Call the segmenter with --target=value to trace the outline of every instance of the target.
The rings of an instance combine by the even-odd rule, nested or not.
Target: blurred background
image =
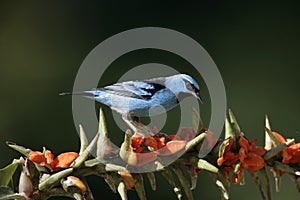
[[[277,3],[272,1],[262,1],[248,3],[236,1],[206,1],[202,3],[162,3],[131,1],[129,3],[116,2],[75,1],[41,1],[1,1],[0,8],[0,168],[5,166],[20,155],[6,146],[4,141],[12,141],[39,151],[45,146],[56,154],[66,151],[78,151],[79,141],[72,115],[71,98],[59,96],[60,92],[71,91],[76,74],[82,62],[91,50],[105,39],[122,31],[138,27],[151,26],[170,28],[192,37],[206,49],[217,65],[223,78],[227,93],[228,107],[232,108],[243,131],[249,139],[258,138],[258,145],[263,145],[264,125],[264,118],[267,113],[270,117],[272,128],[287,137],[300,139],[300,97],[299,86],[300,64],[300,21],[299,4],[289,1]],[[193,75],[193,67],[183,59],[170,53],[156,50],[143,50],[129,53],[116,60],[105,73],[98,84],[102,86],[114,83],[127,70],[143,63],[156,62],[171,66],[181,72]],[[219,199],[218,189],[205,172],[200,174],[197,188],[194,192],[195,199]],[[250,177],[246,174],[246,183],[244,187],[232,185],[231,199],[261,199],[258,189]],[[96,199],[104,198],[119,199],[118,195],[113,194],[101,178],[88,177]],[[152,193],[147,182],[147,199],[164,198],[175,199],[172,189],[158,174],[158,190]],[[281,191],[274,196],[274,200],[287,199],[299,199],[300,195],[288,177],[283,176]],[[195,76],[202,88],[204,103],[201,107],[201,115],[206,125],[210,122],[210,102],[207,89],[200,76]],[[113,122],[110,110],[105,107],[109,129],[113,141],[119,145],[124,136]],[[163,131],[171,133],[178,127],[172,127],[172,118],[169,119]],[[130,199],[137,199],[135,192],[129,191]],[[173,113],[179,112],[175,109]]]

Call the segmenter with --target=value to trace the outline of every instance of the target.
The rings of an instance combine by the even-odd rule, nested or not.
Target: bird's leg
[[[132,121],[136,122],[140,122],[140,118],[136,116],[133,116],[131,117]]]
[[[140,122],[139,117],[133,116],[135,117],[131,117],[128,113],[122,115],[122,118],[124,121],[129,127],[131,129],[134,131],[134,136],[142,136],[143,138],[147,136],[152,136],[153,134],[145,129],[144,124],[143,126]]]
[[[122,118],[127,125],[129,126],[129,128],[133,130],[135,136],[138,132],[138,129],[134,126],[133,121],[131,117],[128,113],[124,113],[126,114],[122,114]]]

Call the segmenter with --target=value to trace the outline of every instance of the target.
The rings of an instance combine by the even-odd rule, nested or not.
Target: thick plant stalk
[[[192,191],[196,189],[198,173],[208,172],[213,178],[221,193],[221,199],[230,199],[230,184],[244,184],[244,174],[249,172],[258,186],[262,199],[272,200],[271,185],[266,170],[271,169],[274,175],[276,192],[280,189],[279,184],[281,176],[287,174],[295,184],[300,189],[300,143],[296,143],[294,139],[286,139],[278,133],[272,131],[268,117],[265,120],[265,148],[256,146],[256,140],[248,140],[246,134],[242,133],[241,128],[230,109],[225,119],[225,136],[217,140],[212,137],[211,131],[205,128],[199,114],[194,109],[192,113],[193,117],[193,127],[181,128],[178,134],[174,136],[156,132],[139,122],[138,126],[150,134],[144,136],[132,135],[131,131],[127,130],[120,148],[112,147],[109,140],[105,117],[103,112],[100,108],[98,132],[89,144],[84,128],[80,125],[80,145],[79,152],[65,152],[55,157],[50,151],[44,147],[42,152],[33,150],[10,142],[6,145],[21,153],[23,157],[0,170],[0,200],[17,199],[46,199],[57,196],[64,196],[79,200],[93,200],[94,198],[85,177],[95,175],[104,179],[112,191],[119,194],[122,200],[130,199],[127,195],[127,190],[135,190],[140,200],[151,199],[151,193],[145,191],[144,178],[146,176],[153,191],[157,189],[155,176],[163,176],[173,189],[177,199],[194,199]],[[215,144],[211,152],[206,156],[198,158],[202,145]],[[21,168],[18,191],[14,191],[16,187],[10,185],[13,175],[18,172],[19,165]],[[131,170],[145,170],[148,173],[132,173]],[[174,159],[167,167],[164,162],[169,159]],[[108,158],[112,158],[118,162],[110,163]],[[90,155],[96,149],[96,157]]]

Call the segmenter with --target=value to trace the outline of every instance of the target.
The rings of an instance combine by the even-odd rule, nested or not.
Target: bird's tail
[[[80,92],[65,92],[58,94],[62,96],[63,95],[76,95],[88,97],[95,97],[99,96],[99,92],[97,91],[84,91]]]

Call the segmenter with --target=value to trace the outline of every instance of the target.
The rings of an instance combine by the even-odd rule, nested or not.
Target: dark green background
[[[274,129],[289,137],[295,137],[299,140],[300,102],[299,82],[300,68],[300,18],[299,5],[290,1],[279,3],[268,1],[254,3],[240,2],[208,1],[199,4],[171,2],[167,3],[135,2],[127,3],[113,2],[55,1],[51,3],[26,1],[1,1],[0,6],[0,152],[0,168],[21,155],[5,146],[5,140],[13,141],[38,150],[45,146],[56,154],[70,150],[77,151],[79,143],[72,117],[71,98],[58,96],[59,92],[71,90],[77,71],[85,57],[94,47],[107,38],[122,31],[137,27],[154,26],[170,28],[182,32],[199,42],[209,53],[216,63],[222,75],[226,89],[229,107],[233,109],[243,130],[249,138],[259,138],[258,144],[263,146],[264,122],[265,113],[269,115]],[[169,53],[158,51],[145,50],[130,53],[123,56],[112,64],[99,84],[103,86],[114,82],[129,68],[146,62],[160,62],[176,68],[182,72],[193,74],[192,67],[182,59]],[[199,175],[198,186],[194,193],[196,199],[219,199],[218,191],[205,172]],[[246,186],[242,187],[233,185],[231,193],[232,199],[240,199],[251,200],[260,198],[258,190],[249,176],[246,176]],[[119,199],[117,195],[112,193],[102,179],[91,177],[89,180],[96,199],[104,198]],[[285,175],[281,185],[281,192],[274,195],[274,199],[300,199],[295,187]],[[175,198],[167,182],[159,177],[158,190],[154,192],[147,188],[148,199],[161,198]],[[201,107],[203,120],[208,124],[210,106],[208,93],[200,77],[196,77],[203,89],[204,103]],[[109,128],[114,140],[120,142],[123,136],[111,121]],[[165,128],[165,132],[173,132],[172,121]],[[132,200],[137,198],[135,192],[129,192]],[[109,108],[104,111],[110,116]],[[108,116],[108,122],[113,120]]]

